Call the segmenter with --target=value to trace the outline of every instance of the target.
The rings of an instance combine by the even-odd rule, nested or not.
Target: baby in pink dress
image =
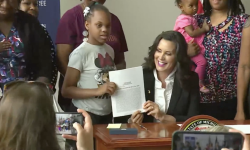
[[[197,67],[196,67],[195,71],[198,75],[200,80],[200,91],[206,93],[210,92],[208,91],[210,90],[206,88],[203,83],[204,76],[207,63],[205,58],[204,57],[204,53],[205,49],[202,43],[206,32],[208,32],[210,29],[209,25],[204,21],[202,28],[199,28],[197,23],[195,19],[192,17],[197,13],[198,7],[198,0],[176,0],[176,3],[181,10],[182,11],[181,15],[179,15],[176,21],[174,28],[174,30],[180,32],[185,38],[187,42],[194,42],[198,44],[200,48],[200,53],[197,55],[191,58],[194,63],[195,63]]]

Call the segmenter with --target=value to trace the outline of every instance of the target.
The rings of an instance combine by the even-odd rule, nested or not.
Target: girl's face
[[[189,15],[195,15],[197,13],[198,7],[198,0],[182,0],[182,1],[179,5],[180,8],[184,14]]]
[[[0,0],[0,18],[2,18],[6,19],[10,17],[12,16],[10,15],[14,15],[14,14],[18,8],[18,0]]]
[[[175,68],[176,64],[176,48],[175,43],[164,39],[162,39],[159,43],[156,51],[154,55],[154,58],[156,69],[159,72],[164,72],[171,73],[174,68]]]
[[[86,20],[85,26],[89,33],[89,37],[88,40],[91,44],[98,45],[102,45],[107,42],[106,41],[108,38],[110,34],[111,28],[111,17],[109,13],[102,11],[97,10],[93,12],[93,15],[91,15],[89,20],[87,22]]]
[[[21,10],[32,15],[36,17],[38,17],[38,5],[37,0],[22,0],[20,6],[20,10]]]
[[[227,6],[228,0],[209,0],[210,4],[212,8],[213,9],[218,10],[225,9]]]

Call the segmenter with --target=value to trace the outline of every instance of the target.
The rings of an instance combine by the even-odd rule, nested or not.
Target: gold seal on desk
[[[180,130],[187,131],[202,131],[207,129],[208,128],[216,126],[219,124],[219,121],[216,119],[210,116],[206,115],[200,115],[192,117],[187,120],[181,125]]]

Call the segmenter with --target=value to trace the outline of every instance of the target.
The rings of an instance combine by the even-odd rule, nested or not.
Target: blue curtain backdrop
[[[56,38],[57,28],[59,23],[60,17],[60,0],[38,0],[39,10],[39,16],[38,18],[40,22],[43,26],[45,26],[51,37],[54,43]]]

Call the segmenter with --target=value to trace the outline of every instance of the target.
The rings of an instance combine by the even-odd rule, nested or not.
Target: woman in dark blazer
[[[159,35],[155,40],[149,51],[148,56],[145,60],[143,73],[144,77],[145,94],[147,102],[143,106],[146,112],[147,113],[142,113],[139,111],[137,111],[130,116],[115,118],[115,122],[133,122],[137,123],[146,122],[176,122],[184,121],[191,117],[199,114],[199,102],[200,100],[199,83],[198,75],[194,72],[192,72],[190,67],[191,61],[187,54],[187,44],[183,36],[179,32],[171,31],[167,31]]]

